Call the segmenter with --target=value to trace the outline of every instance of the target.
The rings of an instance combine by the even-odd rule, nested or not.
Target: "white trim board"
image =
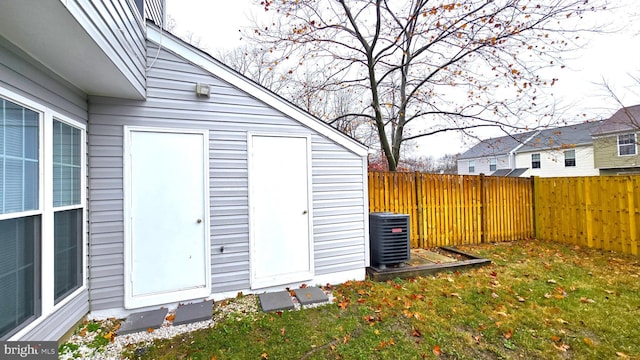
[[[366,157],[368,153],[368,148],[343,134],[287,101],[236,72],[207,54],[185,43],[171,34],[152,25],[147,25],[147,38],[162,47],[180,56],[250,95],[280,111],[295,120],[360,156]]]

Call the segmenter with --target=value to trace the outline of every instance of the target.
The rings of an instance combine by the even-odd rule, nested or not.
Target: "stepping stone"
[[[258,294],[259,298],[262,309],[265,312],[277,311],[282,310],[289,310],[295,308],[289,292],[287,291],[281,291],[279,292],[268,293]]]
[[[211,319],[212,315],[213,304],[213,300],[179,306],[175,312],[175,317],[173,323],[174,326],[189,323],[197,322]]]
[[[158,328],[162,325],[168,310],[165,308],[154,310],[135,313],[130,314],[122,324],[116,334],[120,335],[143,331],[146,331],[150,328],[154,329]]]
[[[320,288],[316,287],[308,287],[304,288],[296,289],[294,291],[298,300],[301,305],[307,305],[324,302],[328,302],[328,298],[324,292]]]

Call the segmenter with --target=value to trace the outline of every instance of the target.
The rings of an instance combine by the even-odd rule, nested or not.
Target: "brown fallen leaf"
[[[442,355],[441,347],[438,345],[434,345],[433,349],[432,351],[434,355],[438,356]]]
[[[417,337],[422,337],[422,333],[417,329],[414,328],[411,333],[412,336]]]
[[[264,359],[268,359],[268,354],[265,352],[261,354],[261,358]]]
[[[171,314],[167,316],[166,319],[167,321],[172,322],[173,322],[175,318],[175,314]]]
[[[616,352],[616,356],[620,358],[626,359],[630,358],[629,355],[626,354],[621,352]]]
[[[593,340],[587,337],[586,337],[584,338],[583,339],[584,343],[591,347],[595,346],[594,345],[594,344]]]
[[[558,342],[562,339],[558,336],[554,335],[552,337],[551,335],[551,340],[555,342]]]
[[[150,327],[146,330],[148,333],[152,333],[154,330],[154,329]]]
[[[584,297],[581,297],[580,301],[583,303],[595,303],[595,300]]]
[[[503,333],[504,338],[506,339],[510,339],[513,335],[513,331],[512,329],[508,329],[505,333]]]
[[[525,299],[523,297],[519,296],[518,295],[517,300],[520,302],[525,302]]]
[[[548,279],[547,282],[548,283],[552,284],[556,284],[557,283],[556,280],[552,279]]]

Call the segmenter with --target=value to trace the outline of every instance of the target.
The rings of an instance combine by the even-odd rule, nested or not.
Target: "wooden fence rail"
[[[476,176],[440,175],[413,173],[369,172],[369,206],[371,212],[391,211],[410,215],[411,247],[418,248],[470,244],[528,238],[533,236],[533,187],[530,179]]]
[[[424,174],[413,173],[369,172],[369,206],[371,212],[391,211],[410,215],[411,242],[412,248],[425,248],[437,246],[458,245],[535,238],[636,255],[640,254],[640,176],[605,176],[558,178],[515,178]]]

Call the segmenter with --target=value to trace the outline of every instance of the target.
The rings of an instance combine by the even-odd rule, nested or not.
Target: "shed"
[[[368,261],[367,148],[227,67],[207,54],[147,22],[147,77],[146,98],[142,100],[90,96],[88,137],[89,171],[89,288],[90,310],[96,316],[111,316],[134,309],[158,306],[195,299],[229,297],[239,292],[256,293],[295,285],[337,283],[352,279],[363,279]]]

